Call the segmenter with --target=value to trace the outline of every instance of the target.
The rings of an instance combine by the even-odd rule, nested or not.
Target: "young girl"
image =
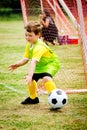
[[[39,103],[39,98],[37,96],[37,90],[36,92],[37,86],[37,81],[40,79],[42,79],[45,87],[49,94],[53,89],[57,88],[56,87],[52,79],[52,78],[56,73],[59,69],[60,67],[60,63],[57,57],[51,49],[40,39],[39,39],[42,28],[41,28],[40,24],[36,23],[30,23],[25,27],[26,31],[25,34],[27,42],[25,51],[23,59],[14,64],[10,65],[9,68],[12,71],[19,67],[24,65],[30,61],[29,67],[28,69],[28,73],[26,77],[25,76],[25,81],[28,87],[29,93],[29,97],[25,99],[25,100],[20,103],[23,104],[35,104]]]
[[[43,27],[42,28],[42,36],[44,40],[45,41],[49,42],[54,45],[55,45],[54,40],[58,40],[56,41],[60,42],[59,39],[58,29],[57,28],[55,23],[53,19],[48,11],[48,10],[45,9],[39,17],[40,17],[40,23],[41,23]]]

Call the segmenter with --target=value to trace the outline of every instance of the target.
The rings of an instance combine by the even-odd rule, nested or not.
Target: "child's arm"
[[[12,71],[21,66],[25,65],[28,61],[28,59],[23,58],[23,59],[14,64],[12,64],[9,66],[9,70]]]
[[[43,19],[45,17],[41,14],[39,15],[40,21],[40,22],[43,26],[48,27],[49,25],[49,19],[47,17],[45,22]]]
[[[37,62],[36,60],[33,60],[30,62],[28,74],[25,78],[25,80],[26,84],[27,84],[31,85],[32,83],[32,79],[34,72]]]
[[[46,19],[46,21],[42,20],[40,20],[41,24],[47,28],[49,25],[49,19]]]

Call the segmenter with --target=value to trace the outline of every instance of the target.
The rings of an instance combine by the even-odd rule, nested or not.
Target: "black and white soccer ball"
[[[48,96],[48,102],[52,109],[57,109],[58,107],[58,109],[63,107],[67,104],[68,100],[68,98],[65,92],[66,91],[64,91],[60,89],[55,89],[52,91],[51,92]]]

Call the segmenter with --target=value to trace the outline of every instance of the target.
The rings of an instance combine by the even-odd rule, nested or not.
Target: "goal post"
[[[22,13],[24,24],[24,26],[27,25],[28,21],[28,12],[27,7],[28,3],[26,6],[26,0],[20,0],[21,5]]]
[[[76,0],[77,4],[78,13],[80,25],[80,30],[82,38],[83,44],[84,55],[85,61],[85,68],[86,66],[85,70],[87,75],[87,36],[85,32],[85,27],[84,23],[83,10],[81,0]],[[87,77],[86,76],[86,78],[87,78]]]

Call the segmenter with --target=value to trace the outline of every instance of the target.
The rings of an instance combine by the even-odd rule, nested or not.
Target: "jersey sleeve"
[[[25,51],[23,57],[29,59],[29,44],[27,42],[25,49]]]
[[[40,46],[40,45],[36,47],[33,52],[32,59],[33,60],[34,59],[38,61],[39,61],[42,56],[43,58],[43,56],[46,51],[46,47],[42,46]]]

